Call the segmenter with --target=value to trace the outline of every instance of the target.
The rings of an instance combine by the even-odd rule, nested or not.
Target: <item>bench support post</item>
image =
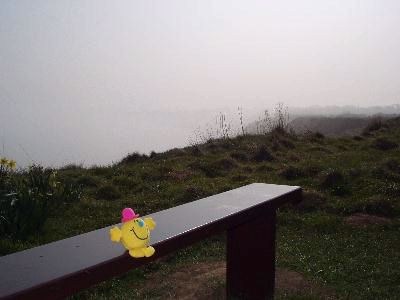
[[[227,299],[273,299],[275,279],[275,243],[276,221],[276,212],[273,210],[248,222],[228,230],[227,235],[227,273],[226,277],[227,285]]]

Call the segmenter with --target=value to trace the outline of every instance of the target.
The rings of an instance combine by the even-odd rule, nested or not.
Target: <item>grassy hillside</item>
[[[341,299],[396,299],[400,293],[400,152],[400,118],[389,120],[378,126],[370,126],[362,136],[335,138],[329,138],[319,134],[294,135],[280,132],[275,132],[265,135],[247,135],[229,139],[213,140],[206,143],[147,156],[134,153],[127,156],[119,163],[111,166],[84,168],[77,166],[69,166],[57,171],[62,181],[72,181],[84,187],[84,194],[79,202],[66,204],[51,215],[45,225],[43,232],[33,235],[27,241],[18,241],[4,237],[0,238],[0,254],[5,254],[110,225],[119,222],[121,209],[127,206],[132,207],[142,215],[161,210],[254,182],[299,185],[305,189],[303,203],[281,209],[278,215],[277,263],[279,267],[299,272],[309,280],[332,291],[334,296]],[[166,289],[142,289],[146,282],[145,278],[153,274],[166,275],[192,263],[224,260],[224,235],[205,241],[138,270],[134,270],[122,278],[111,280],[80,294],[74,298],[104,299],[109,298],[165,298]],[[277,296],[284,299],[317,299],[321,296],[305,291],[301,297],[286,292]],[[215,289],[225,283],[217,281]]]

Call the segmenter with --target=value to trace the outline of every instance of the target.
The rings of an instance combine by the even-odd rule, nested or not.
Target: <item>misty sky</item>
[[[23,151],[38,160],[58,163],[72,160],[107,162],[130,150],[146,151],[171,147],[183,133],[177,129],[177,124],[162,120],[153,123],[154,130],[162,132],[168,145],[159,146],[162,140],[152,143],[145,132],[119,147],[118,154],[107,152],[120,139],[127,140],[126,133],[149,126],[143,123],[152,119],[152,111],[162,112],[168,120],[168,112],[242,106],[262,109],[280,100],[289,106],[348,104],[363,106],[400,103],[400,1],[349,1],[234,1],[230,0],[134,1],[60,1],[13,1],[1,0],[0,6],[0,134],[8,155]],[[100,147],[109,156],[96,158],[88,152],[95,146]],[[72,144],[77,143],[88,149],[83,156]],[[59,149],[51,153],[41,154],[46,149]],[[183,127],[192,129],[195,124],[188,122]],[[47,143],[39,147],[39,139]],[[60,151],[67,154],[60,159]]]

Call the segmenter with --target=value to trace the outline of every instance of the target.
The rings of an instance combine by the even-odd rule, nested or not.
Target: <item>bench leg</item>
[[[275,243],[276,221],[276,211],[258,218],[234,228],[229,229],[227,233],[227,275],[226,279],[228,299],[273,299],[275,278]]]

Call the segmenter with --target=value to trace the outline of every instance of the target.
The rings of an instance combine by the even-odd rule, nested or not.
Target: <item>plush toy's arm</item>
[[[153,230],[156,226],[156,224],[154,220],[150,217],[146,218],[144,218],[144,221],[147,226],[150,230]]]
[[[111,240],[115,242],[119,242],[121,238],[122,234],[120,229],[117,227],[113,227],[115,228],[110,229],[110,236]]]

